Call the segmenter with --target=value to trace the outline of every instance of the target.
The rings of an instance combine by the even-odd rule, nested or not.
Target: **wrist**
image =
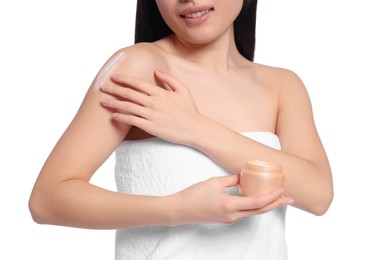
[[[168,209],[165,209],[168,215],[167,216],[167,225],[170,226],[176,226],[182,224],[187,224],[185,217],[183,206],[179,197],[178,193],[177,193],[164,197],[165,201],[166,199],[166,204],[164,205],[168,205]]]
[[[198,150],[201,150],[204,145],[208,143],[212,132],[215,128],[215,122],[211,119],[203,115],[199,114],[192,122],[191,128],[189,131],[189,140],[188,145]]]

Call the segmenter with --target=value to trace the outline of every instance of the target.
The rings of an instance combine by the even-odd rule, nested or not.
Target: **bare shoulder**
[[[121,49],[115,52],[109,60],[121,60],[117,67],[118,72],[123,72],[129,74],[136,75],[141,77],[145,74],[145,70],[149,72],[155,68],[158,63],[162,60],[161,56],[161,52],[155,44],[151,43],[139,43]]]
[[[159,49],[155,43],[143,42],[136,44],[119,49],[116,53],[122,53],[127,56],[134,58],[150,58],[154,57],[154,55],[158,54],[159,50]]]
[[[303,82],[299,76],[293,71],[285,68],[275,67],[259,64],[254,64],[255,77],[262,83],[262,85],[266,86],[277,95],[279,96],[279,107],[284,103],[290,99],[299,100],[309,102],[309,97],[305,86]]]
[[[253,67],[256,78],[264,82],[264,83],[268,83],[280,91],[284,91],[288,89],[296,88],[300,88],[304,87],[302,81],[298,75],[293,71],[285,68],[277,67],[254,63]]]

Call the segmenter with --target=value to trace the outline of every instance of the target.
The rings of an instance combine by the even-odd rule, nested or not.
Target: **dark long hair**
[[[153,42],[163,38],[173,33],[171,29],[167,25],[163,19],[154,0],[138,0],[137,3],[136,22],[135,27],[135,43],[142,42]],[[239,52],[248,60],[253,61],[254,57],[255,43],[256,18],[257,0],[244,0],[242,10],[234,22],[234,32],[236,45]]]

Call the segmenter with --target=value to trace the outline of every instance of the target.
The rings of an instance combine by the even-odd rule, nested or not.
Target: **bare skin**
[[[286,190],[285,195],[295,200],[294,206],[320,216],[325,213],[332,199],[332,182],[328,160],[315,127],[309,97],[300,79],[291,71],[252,63],[240,60],[234,68],[223,73],[216,71],[205,70],[189,61],[175,57],[171,62],[178,65],[171,71],[172,64],[158,66],[164,73],[157,71],[155,77],[167,83],[174,91],[165,89],[122,74],[115,75],[114,80],[124,88],[110,84],[103,86],[103,91],[123,98],[128,97],[133,100],[142,101],[142,106],[130,106],[128,102],[115,102],[111,99],[104,99],[102,104],[119,112],[112,115],[115,120],[143,129],[150,134],[174,142],[191,146],[208,155],[232,173],[237,174],[246,161],[258,159],[276,162],[282,165],[286,178]],[[281,141],[282,151],[277,151],[243,136],[238,132],[249,132],[258,131],[276,133]],[[156,52],[161,54],[164,61],[170,60],[170,54],[151,45]],[[140,130],[129,133],[128,139],[137,139],[141,136],[146,137]],[[175,40],[169,38],[156,45],[173,44]],[[134,88],[140,89],[150,95],[139,94]]]
[[[331,203],[333,194],[330,167],[315,127],[309,98],[302,83],[294,73],[283,69],[274,68],[249,62],[239,54],[232,39],[232,26],[208,43],[200,45],[174,35],[153,43],[139,44],[117,51],[126,55],[126,60],[116,68],[112,80],[99,87],[102,91],[96,91],[95,82],[91,86],[74,119],[58,142],[42,168],[30,198],[30,209],[34,220],[40,223],[98,229],[113,229],[138,226],[175,225],[190,223],[229,223],[251,216],[264,213],[285,205],[292,205],[317,215],[324,214]],[[231,176],[212,178],[171,195],[159,197],[125,194],[109,191],[93,185],[89,182],[95,172],[124,139],[141,139],[156,136],[169,141],[195,147],[229,170]],[[238,185],[239,179],[237,175],[244,162],[253,159],[273,161],[282,164],[286,177],[285,190],[277,190],[261,197],[236,197],[223,192],[225,187]],[[282,151],[277,151],[245,137],[238,132],[263,131],[276,133],[281,140]]]

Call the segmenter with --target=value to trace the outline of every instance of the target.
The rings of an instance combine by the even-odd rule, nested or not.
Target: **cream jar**
[[[279,188],[283,188],[284,184],[284,174],[282,173],[282,169],[280,165],[271,162],[261,161],[248,161],[245,165],[241,170],[240,177],[240,194],[247,196],[259,196],[271,190],[274,190]]]

